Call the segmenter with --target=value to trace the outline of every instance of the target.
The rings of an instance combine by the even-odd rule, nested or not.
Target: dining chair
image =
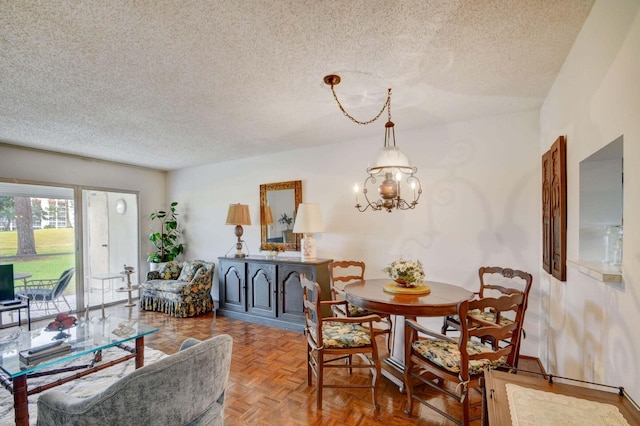
[[[414,399],[439,413],[456,424],[466,426],[482,415],[471,417],[471,408],[481,404],[481,400],[471,403],[471,390],[476,389],[480,395],[480,381],[486,368],[515,369],[517,351],[524,314],[525,296],[521,293],[513,293],[495,298],[489,297],[473,300],[466,300],[458,303],[456,312],[460,320],[460,337],[454,338],[430,330],[411,319],[405,319],[405,361],[404,380],[407,391],[408,405],[405,413],[411,417]],[[429,387],[459,401],[462,406],[462,419],[455,417],[439,406],[430,403],[427,398],[435,398]],[[487,312],[510,312],[513,316],[513,322],[501,322],[487,321],[470,316],[470,312],[476,310]],[[478,341],[482,336],[490,336],[497,341],[506,340],[506,344],[496,348]],[[416,383],[425,384],[425,392],[416,393]],[[419,338],[418,333],[428,336],[430,338]],[[440,403],[441,398],[435,396]]]
[[[479,268],[478,274],[479,274],[480,287],[479,291],[475,293],[476,298],[481,298],[506,294],[520,293],[524,295],[524,309],[526,313],[529,293],[532,286],[532,275],[526,272],[509,268],[497,267],[483,267]],[[470,321],[479,320],[508,323],[512,321],[512,319],[500,312],[490,311],[478,311],[470,313]],[[460,322],[457,315],[453,315],[444,317],[441,333],[446,335],[448,331],[455,330],[460,331]],[[480,340],[490,342],[496,349],[500,342],[488,336]],[[516,358],[515,363],[518,364],[520,347],[516,347]],[[522,338],[526,338],[526,334],[524,328],[522,328]]]
[[[321,309],[323,305],[333,306],[339,304],[346,304],[346,301],[321,301],[321,287],[315,282],[311,281],[302,273],[299,279],[303,288],[303,299],[305,315],[305,327],[304,331],[307,339],[307,385],[312,386],[312,375],[316,376],[317,409],[322,409],[322,396],[324,388],[371,388],[374,410],[380,410],[377,401],[377,391],[381,368],[374,331],[373,323],[380,320],[379,315],[370,315],[359,317],[336,317],[322,318]],[[353,369],[369,369],[372,374],[371,384],[363,384],[355,380],[350,380],[343,382],[332,381],[327,383],[325,372],[330,369],[348,369],[350,374]],[[358,363],[352,362],[352,355],[359,355],[355,359],[363,359]]]
[[[331,300],[338,301],[345,301],[344,286],[352,282],[364,280],[364,275],[366,267],[365,263],[361,261],[334,261],[329,264]],[[364,309],[349,303],[332,305],[332,310],[335,316],[342,317],[360,317],[373,314],[379,315],[385,325],[385,329],[375,328],[376,334],[382,334],[386,335],[387,349],[390,353],[390,349],[392,338],[392,322],[391,315]]]
[[[24,286],[16,292],[29,299],[32,307],[35,306],[35,310],[44,309],[47,313],[49,310],[49,303],[53,304],[57,312],[61,312],[60,308],[58,305],[60,297],[65,302],[70,312],[71,307],[64,294],[64,292],[68,286],[75,271],[73,267],[64,271],[59,278],[30,280],[26,282]]]

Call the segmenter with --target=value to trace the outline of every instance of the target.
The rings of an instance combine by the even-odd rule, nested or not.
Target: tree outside
[[[36,254],[35,242],[33,230],[33,221],[31,203],[31,199],[27,197],[14,197],[14,203],[16,216],[17,234],[17,251],[16,255],[27,255]]]
[[[73,204],[70,200],[44,200],[37,198],[0,196],[0,231],[17,231],[17,243],[16,256],[27,255],[38,255],[34,235],[34,229],[47,228],[73,228],[72,214]]]

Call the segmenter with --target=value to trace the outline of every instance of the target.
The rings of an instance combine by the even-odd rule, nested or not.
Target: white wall
[[[15,179],[39,183],[45,182],[54,184],[73,185],[80,185],[90,188],[110,190],[135,191],[139,193],[140,230],[139,253],[139,276],[145,277],[148,268],[146,259],[147,253],[151,248],[147,237],[149,233],[150,223],[147,216],[150,212],[165,206],[165,188],[166,172],[74,157],[12,147],[5,145],[0,145],[0,178],[7,179]]]
[[[168,174],[168,199],[179,201],[188,247],[187,257],[214,260],[226,254],[234,245],[233,227],[224,225],[228,204],[240,202],[250,204],[253,225],[245,228],[244,237],[252,254],[259,254],[260,237],[259,216],[259,184],[302,179],[304,202],[316,202],[321,205],[326,227],[326,233],[317,235],[319,256],[323,258],[364,260],[367,265],[366,277],[385,277],[382,270],[390,261],[400,256],[418,258],[423,261],[428,279],[454,283],[476,291],[478,287],[477,271],[479,266],[507,266],[532,272],[537,286],[540,260],[540,194],[539,115],[536,110],[409,132],[397,127],[397,143],[419,169],[418,174],[425,191],[415,211],[359,212],[354,208],[353,184],[357,182],[362,186],[368,164],[382,144],[383,126],[381,122],[379,138],[332,145],[174,171]],[[527,337],[522,353],[538,356],[538,313],[534,307],[527,314]],[[538,307],[537,290],[533,289],[530,306]],[[336,120],[344,119],[336,108]]]
[[[540,152],[544,152],[559,135],[567,135],[568,224],[567,250],[569,259],[578,258],[579,240],[579,162],[624,134],[624,243],[622,284],[607,284],[597,281],[569,268],[566,282],[558,282],[540,270],[543,297],[542,335],[546,336],[541,348],[542,358],[549,372],[625,387],[634,399],[640,400],[640,371],[638,359],[640,352],[640,335],[637,328],[640,323],[640,180],[637,166],[640,162],[640,4],[633,0],[597,0],[541,110]]]

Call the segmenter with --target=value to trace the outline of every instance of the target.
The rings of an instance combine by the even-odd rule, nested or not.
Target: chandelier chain
[[[334,98],[343,114],[349,119],[357,124],[363,125],[367,125],[377,120],[382,114],[386,108],[388,111],[389,122],[391,119],[390,103],[391,97],[391,88],[388,89],[388,95],[387,99],[385,103],[378,114],[373,118],[367,121],[360,121],[355,118],[348,113],[344,108],[338,99],[338,98],[334,89],[334,85],[331,83],[331,88]]]

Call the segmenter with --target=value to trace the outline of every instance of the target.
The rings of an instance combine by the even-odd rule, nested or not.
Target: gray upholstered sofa
[[[140,308],[144,310],[160,311],[176,317],[190,317],[212,311],[214,307],[211,295],[213,271],[215,264],[199,260],[192,261],[172,261],[165,264],[157,271],[152,271],[147,274],[147,281],[140,284],[141,290]]]
[[[232,339],[230,335],[222,334],[202,342],[196,339],[186,339],[179,352],[136,370],[105,389],[88,398],[77,398],[56,390],[44,391],[37,403],[37,426],[72,425],[224,425],[224,399],[232,355]]]

